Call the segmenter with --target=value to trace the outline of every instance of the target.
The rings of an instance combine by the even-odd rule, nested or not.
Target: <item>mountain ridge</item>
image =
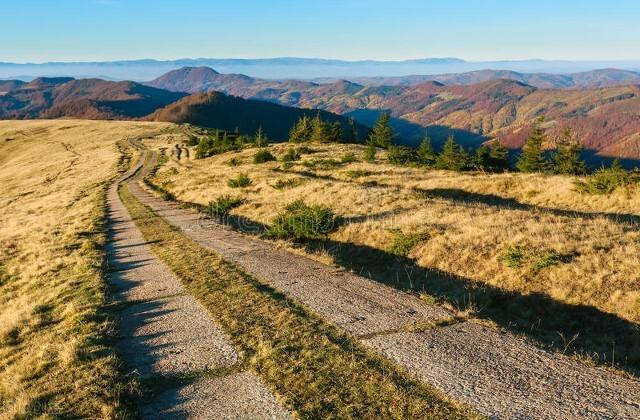
[[[190,91],[214,90],[245,98],[274,102],[293,107],[324,110],[354,118],[361,123],[370,126],[382,111],[388,112],[392,118],[392,125],[404,142],[416,146],[427,130],[436,144],[441,144],[449,134],[454,134],[464,146],[474,147],[484,142],[498,139],[513,150],[521,147],[528,129],[539,116],[544,115],[548,118],[547,125],[551,136],[570,126],[582,140],[585,147],[600,157],[614,156],[632,159],[640,159],[640,85],[629,85],[592,89],[554,89],[536,88],[518,80],[500,79],[465,85],[448,85],[435,81],[428,81],[410,86],[366,86],[344,80],[324,84],[296,81],[277,81],[222,74],[217,74],[206,82],[195,85]],[[148,83],[156,87],[163,87],[162,78]],[[182,72],[172,72],[173,77],[181,78]]]

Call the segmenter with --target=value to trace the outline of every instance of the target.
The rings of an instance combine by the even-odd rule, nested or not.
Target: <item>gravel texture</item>
[[[118,197],[116,183],[109,189],[107,197],[109,228],[109,242],[107,250],[109,266],[109,283],[115,289],[114,298],[123,305],[120,311],[120,339],[116,346],[128,369],[133,373],[150,380],[184,374],[198,374],[216,369],[230,367],[238,362],[238,354],[221,329],[209,316],[206,310],[195,298],[186,294],[182,286],[165,265],[155,257]],[[145,418],[199,418],[216,419],[245,418],[250,419],[289,418],[288,412],[277,404],[274,397],[253,373],[241,372],[213,378],[202,378],[186,384],[171,385],[154,398],[150,404],[141,404],[139,410]]]
[[[203,379],[179,389],[167,391],[157,396],[141,413],[141,419],[182,419],[186,418],[201,419],[234,420],[245,419],[286,419],[290,418],[287,411],[279,407],[271,394],[267,391],[253,375],[244,372],[211,379]]]
[[[182,209],[176,205],[153,196],[138,185],[130,185],[134,195],[199,244],[214,250],[262,280],[295,298],[325,318],[353,334],[361,336],[364,342],[376,351],[401,365],[422,380],[437,387],[456,399],[468,403],[481,413],[492,418],[546,418],[553,419],[586,418],[640,418],[640,382],[622,377],[601,368],[589,367],[560,354],[546,352],[529,343],[506,332],[471,322],[464,322],[447,326],[436,326],[425,331],[411,332],[408,327],[415,324],[432,323],[451,318],[452,314],[441,308],[425,303],[415,297],[364,278],[274,247],[270,243],[244,235],[202,218],[195,211]]]
[[[564,356],[546,352],[507,333],[472,322],[466,322],[450,326],[435,328],[428,331],[416,333],[401,333],[378,336],[365,341],[371,347],[415,374],[421,379],[436,386],[453,397],[469,404],[485,415],[494,418],[535,418],[564,419],[582,418],[633,419],[640,418],[640,383],[612,374],[604,369],[586,367]]]
[[[266,279],[273,286],[302,302],[317,313],[355,335],[369,335],[407,327],[413,324],[433,323],[451,318],[451,313],[437,306],[424,305],[417,297],[353,274],[274,247],[271,243],[246,236],[203,219],[197,212],[178,208],[175,204],[166,202],[149,194],[139,186],[131,185],[131,191],[146,204],[201,245],[215,250],[259,278]]]

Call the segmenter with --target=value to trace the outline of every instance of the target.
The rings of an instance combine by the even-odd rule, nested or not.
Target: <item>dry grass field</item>
[[[381,152],[374,163],[362,162],[362,146],[315,144],[288,168],[280,159],[291,146],[285,143],[269,147],[279,161],[253,164],[254,149],[228,153],[201,160],[175,159],[171,143],[149,140],[149,147],[164,148],[174,157],[159,169],[155,182],[183,201],[204,204],[225,195],[244,199],[243,204],[231,211],[235,225],[246,230],[269,224],[286,205],[302,197],[307,203],[328,205],[344,220],[328,238],[299,244],[284,242],[278,244],[333,264],[347,267],[379,281],[420,292],[424,299],[456,308],[461,314],[479,317],[533,338],[557,350],[572,353],[589,362],[620,365],[637,374],[640,364],[638,330],[640,315],[640,190],[636,187],[618,190],[610,195],[594,196],[575,192],[572,177],[544,175],[457,173],[389,165]],[[242,173],[248,174],[252,184],[241,189],[228,186],[228,181]]]
[[[106,309],[107,295],[103,274],[105,230],[104,191],[108,181],[116,175],[120,157],[115,142],[129,136],[145,135],[172,128],[167,124],[123,122],[98,122],[66,120],[41,121],[0,121],[0,274],[0,418],[106,418],[118,416],[121,411],[119,396],[122,390],[117,361],[110,348],[109,339],[113,327]]]

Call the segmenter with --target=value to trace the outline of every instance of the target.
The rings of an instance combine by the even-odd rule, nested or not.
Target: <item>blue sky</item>
[[[204,57],[222,58],[237,57],[249,58],[288,56],[357,59],[403,59],[429,57],[456,57],[472,60],[543,58],[548,59],[640,59],[640,1],[636,0],[535,0],[437,0],[231,0],[225,1],[177,0],[0,0],[0,61],[24,62],[109,60],[147,58],[166,59]]]

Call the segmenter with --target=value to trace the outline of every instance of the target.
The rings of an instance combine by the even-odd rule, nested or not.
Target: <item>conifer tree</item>
[[[338,120],[331,125],[329,132],[328,139],[330,142],[339,143],[343,141],[343,134],[342,125]]]
[[[320,143],[328,141],[330,133],[330,128],[326,122],[322,120],[319,111],[318,113],[311,123],[311,141]]]
[[[312,128],[311,124],[311,120],[304,114],[292,128],[290,132],[289,138],[289,142],[296,143],[301,143],[310,141]]]
[[[355,120],[351,117],[349,120],[349,135],[347,139],[348,142],[354,143],[358,143],[359,141],[359,135]]]
[[[571,175],[585,175],[588,171],[587,166],[585,162],[581,157],[582,148],[579,142],[575,138],[570,128],[566,128],[556,140],[556,150],[553,156],[553,169],[555,173]]]
[[[263,131],[262,126],[259,126],[255,136],[255,143],[256,147],[266,147],[268,142],[267,138],[264,134]]]
[[[422,141],[417,150],[417,154],[419,159],[422,164],[430,165],[434,164],[437,156],[434,150],[429,136],[425,132],[425,135]]]
[[[363,158],[366,161],[371,162],[375,160],[376,154],[377,151],[376,146],[373,142],[369,141],[365,150]]]
[[[392,129],[389,124],[390,118],[388,113],[383,112],[377,121],[369,134],[368,138],[369,142],[373,143],[377,147],[387,148],[392,142],[394,134]]]
[[[491,145],[489,157],[490,157],[490,165],[492,170],[499,171],[503,171],[509,168],[509,151],[499,140],[495,140]]]
[[[443,169],[461,171],[466,166],[467,154],[455,141],[454,137],[450,135],[445,143],[441,152],[436,159],[436,167],[439,169]]]
[[[473,159],[473,165],[476,170],[482,170],[480,171],[491,169],[490,148],[486,145],[482,145],[476,149],[474,158]]]
[[[540,117],[534,124],[533,128],[526,141],[521,154],[518,159],[516,166],[519,171],[528,173],[537,172],[543,172],[547,170],[549,166],[549,162],[545,158],[543,148],[546,137],[542,124],[544,122],[544,118]]]

